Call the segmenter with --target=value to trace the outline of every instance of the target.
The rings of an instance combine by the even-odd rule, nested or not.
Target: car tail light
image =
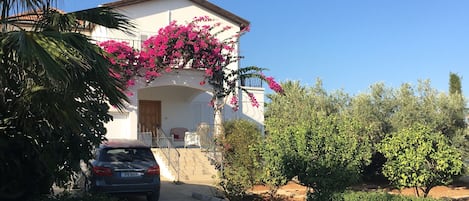
[[[98,176],[112,176],[112,171],[111,169],[107,167],[106,167],[97,166],[93,167],[93,172]]]
[[[149,168],[148,167],[147,174],[152,175],[159,175],[160,173],[160,169],[158,165],[154,165],[156,166],[153,166]]]

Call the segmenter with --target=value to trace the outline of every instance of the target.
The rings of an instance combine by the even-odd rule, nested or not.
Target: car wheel
[[[159,191],[153,191],[152,193],[147,195],[147,201],[158,201],[159,199]]]

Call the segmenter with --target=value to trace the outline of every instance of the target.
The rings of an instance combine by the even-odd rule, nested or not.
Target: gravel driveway
[[[170,181],[161,181],[160,201],[189,201],[206,200],[210,200],[206,197],[213,197],[216,193],[216,188],[212,186],[204,184],[176,184]],[[134,196],[128,198],[128,201],[146,201],[146,196]],[[199,195],[203,195],[203,199],[197,199],[192,196],[193,193],[198,193]]]
[[[222,199],[216,199],[217,189],[212,185],[201,182],[202,183],[185,183],[175,184],[174,182],[166,180],[162,177],[161,182],[160,197],[160,201],[194,201],[198,200],[207,201],[216,201]],[[130,197],[124,197],[129,201],[146,201],[146,196],[128,196]],[[53,188],[55,193],[59,193],[65,190],[55,186]],[[79,189],[68,190],[72,193],[79,193],[83,192]],[[196,196],[192,195],[196,192]]]

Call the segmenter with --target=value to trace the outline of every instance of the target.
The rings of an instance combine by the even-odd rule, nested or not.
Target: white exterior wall
[[[107,133],[106,137],[111,138],[133,138],[130,132],[128,132],[130,129],[129,113],[127,112],[120,112],[112,108],[110,113],[113,117],[113,121],[108,122],[106,125]]]
[[[160,100],[162,103],[162,126],[164,131],[168,133],[170,127],[178,127],[183,124],[193,131],[200,122],[206,122],[213,125],[213,110],[208,104],[211,97],[210,88],[206,86],[198,86],[201,79],[201,75],[189,70],[189,74],[170,76],[164,75],[148,85],[141,80],[131,89],[135,95],[130,97],[130,103],[124,114],[119,114],[115,112],[110,113],[114,116],[114,121],[107,124],[108,132],[107,138],[137,138],[138,116],[138,100]],[[236,34],[240,28],[235,24],[227,19],[217,15],[202,7],[186,0],[155,0],[127,6],[118,9],[118,11],[128,16],[136,26],[134,32],[136,36],[130,36],[118,31],[114,31],[98,26],[91,35],[95,40],[121,39],[141,41],[143,35],[150,37],[157,34],[158,30],[175,20],[180,24],[185,24],[191,21],[195,17],[208,16],[216,21],[207,23],[211,24],[218,22],[222,23],[220,27],[229,26],[233,28],[218,36],[222,39],[230,37]],[[224,112],[225,119],[242,118],[246,118],[254,121],[263,126],[264,119],[263,112],[264,93],[263,89],[253,88],[260,106],[259,108],[252,108],[249,98],[245,98],[246,95],[238,94],[241,104],[238,112],[234,112],[229,104],[230,97],[228,97],[227,106]],[[179,101],[175,101],[181,93],[175,93],[173,89],[183,90],[187,89],[187,93],[194,93],[187,99],[182,99]],[[190,87],[193,89],[183,88],[148,88],[149,87],[182,86]],[[228,68],[236,70],[239,66],[238,61],[229,65]]]
[[[252,102],[251,102],[249,97],[247,93],[242,92],[240,100],[241,104],[240,110],[242,114],[241,118],[250,120],[258,123],[260,127],[261,130],[264,131],[263,123],[264,121],[264,106],[265,100],[264,95],[265,93],[264,88],[244,87],[245,88],[250,92],[254,94],[254,96],[259,104],[259,107],[256,107],[252,106]]]

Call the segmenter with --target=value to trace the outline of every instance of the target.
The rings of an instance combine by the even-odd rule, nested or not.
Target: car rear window
[[[152,153],[150,149],[146,148],[107,148],[103,150],[102,149],[100,160],[106,162],[122,162],[141,161],[153,161],[155,160]]]

